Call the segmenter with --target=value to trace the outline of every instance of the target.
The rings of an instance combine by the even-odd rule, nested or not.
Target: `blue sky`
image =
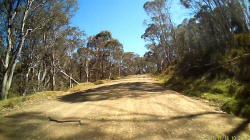
[[[145,47],[145,43],[141,36],[145,32],[146,26],[142,24],[144,20],[148,18],[143,8],[144,3],[149,0],[79,0],[79,9],[71,21],[71,25],[79,27],[86,32],[88,36],[94,35],[98,33],[103,30],[108,30],[112,32],[113,37],[117,39],[122,43],[124,47],[124,51],[129,52],[127,51],[134,52],[142,56],[147,50]],[[179,4],[179,0],[173,0],[172,6],[172,10],[174,22],[178,25],[184,18],[190,16],[184,8]]]

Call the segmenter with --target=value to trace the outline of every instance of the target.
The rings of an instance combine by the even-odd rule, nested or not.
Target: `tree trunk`
[[[51,90],[54,91],[55,89],[55,83],[56,85],[55,80],[55,70],[56,69],[52,68],[51,79]]]
[[[70,72],[69,75],[69,87],[72,88],[73,88],[72,79],[72,72]]]
[[[44,89],[44,86],[45,78],[47,74],[47,72],[46,65],[41,65],[41,66],[38,71],[37,78],[37,90],[40,91]]]
[[[25,88],[23,94],[23,96],[26,96],[27,91],[27,87],[29,80],[29,75],[31,68],[30,66],[28,69],[28,72],[26,73],[25,80]]]
[[[51,90],[54,91],[55,89],[55,74],[54,70],[55,72],[54,68],[52,68],[51,77]]]
[[[5,72],[4,77],[2,82],[2,86],[1,95],[2,99],[7,99],[8,91],[6,88],[7,88],[7,84],[8,74],[9,73]]]
[[[43,85],[45,85],[41,83],[45,83],[45,78],[47,74],[47,69],[45,64],[43,73],[40,84],[39,86],[41,90],[42,89],[43,91],[44,87]]]
[[[9,57],[11,52],[7,52],[5,62],[5,66],[4,66],[6,69],[4,73],[4,76],[2,84],[2,89],[1,93],[2,99],[7,99],[8,93],[9,90],[12,82],[14,71],[17,63],[17,59],[19,55],[21,52],[24,42],[26,36],[23,36],[21,41],[19,45],[18,44],[18,49],[16,54],[13,56],[11,60],[10,61],[10,57]],[[12,48],[12,43],[8,43],[9,47]],[[11,40],[10,37],[9,40]]]
[[[2,91],[1,93],[2,99],[7,99],[8,95],[8,92],[10,88],[12,81],[14,72],[16,65],[17,62],[14,62],[14,63],[10,69],[7,69],[5,73],[4,72],[4,76],[2,84]]]
[[[80,82],[82,82],[82,66],[80,64],[79,71]]]
[[[101,79],[100,77],[101,81],[104,77],[104,67],[103,62],[103,58],[102,56],[101,65]]]
[[[56,84],[55,81],[55,76],[56,72],[55,65],[55,58],[54,51],[52,51],[51,62],[51,90],[54,91],[55,89]]]
[[[111,79],[112,75],[112,63],[110,64],[109,75],[109,79]]]
[[[12,45],[11,31],[11,27],[9,25],[8,27],[7,34],[8,32],[7,40],[8,46],[7,46],[8,48],[6,53],[5,60],[4,69],[5,67],[4,77],[2,83],[1,95],[2,99],[7,99],[8,92],[7,85],[9,77],[8,71],[9,67],[10,57],[11,51],[13,46]],[[8,21],[11,22],[13,21]]]
[[[119,78],[121,75],[121,67],[119,65],[118,74],[119,72]]]
[[[86,60],[85,66],[86,80],[87,84],[89,81],[89,69],[88,60]]]
[[[40,80],[41,71],[42,70],[38,69],[37,78],[37,88],[38,92],[40,89],[40,85],[41,79]]]
[[[161,73],[163,71],[163,67],[164,59],[161,61],[160,68]]]

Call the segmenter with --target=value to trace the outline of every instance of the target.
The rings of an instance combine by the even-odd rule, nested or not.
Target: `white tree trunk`
[[[111,79],[112,75],[112,63],[110,64],[109,75],[109,79]]]
[[[13,22],[17,13],[17,9],[18,9],[17,7],[12,15],[8,15],[9,17],[8,21],[7,38],[7,50],[5,58],[4,66],[5,70],[2,85],[1,95],[2,99],[7,99],[8,93],[9,90],[12,82],[14,72],[17,62],[18,57],[20,54],[22,50],[24,43],[25,40],[29,30],[26,30],[25,32],[25,27],[27,16],[28,18],[29,11],[34,0],[29,0],[26,9],[25,7],[24,15],[22,19],[21,28],[21,39],[19,43],[15,53],[11,56],[11,52],[13,48],[12,36],[14,31],[12,30],[13,26]],[[17,5],[18,7],[19,5],[19,1]]]
[[[118,69],[119,76],[120,78],[121,74],[121,66],[119,66],[119,71]]]
[[[88,84],[89,80],[89,71],[88,60],[86,60],[85,69],[86,77],[86,81]]]

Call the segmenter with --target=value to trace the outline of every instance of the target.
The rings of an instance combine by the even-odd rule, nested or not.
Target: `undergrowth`
[[[180,92],[190,96],[193,96],[208,100],[210,104],[220,107],[224,111],[228,113],[243,117],[250,117],[250,84],[248,83],[241,82],[233,78],[227,77],[228,78],[217,76],[211,79],[211,73],[204,74],[198,77],[185,77],[178,75],[172,71],[168,71],[163,74],[155,75],[156,79],[170,89],[172,89]]]

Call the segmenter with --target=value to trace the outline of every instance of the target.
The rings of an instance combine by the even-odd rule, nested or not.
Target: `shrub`
[[[238,99],[245,99],[250,97],[250,89],[246,86],[242,86],[240,87],[239,87],[235,95],[235,98]]]

